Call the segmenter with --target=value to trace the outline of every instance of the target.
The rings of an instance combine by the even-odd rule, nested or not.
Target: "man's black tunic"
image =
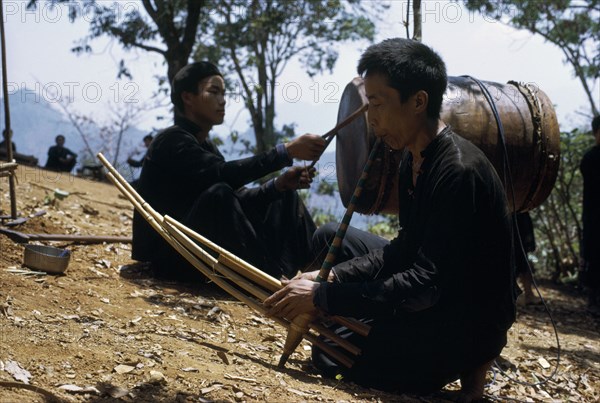
[[[76,163],[77,154],[73,152],[69,149],[62,146],[54,145],[49,148],[48,153],[48,158],[46,163],[45,168],[55,171],[64,172],[69,172],[72,170]],[[66,162],[62,162],[61,159],[65,159],[71,156],[71,159]]]
[[[588,286],[596,289],[600,288],[600,145],[596,145],[585,154],[581,162],[580,167],[584,182],[583,193],[583,213],[582,217],[583,231],[581,254],[585,262],[584,281]]]
[[[352,341],[363,347],[363,353],[347,376],[361,383],[385,389],[416,390],[436,389],[457,378],[460,372],[482,364],[499,355],[506,342],[506,333],[515,319],[515,288],[511,222],[503,187],[493,167],[479,149],[446,128],[423,151],[424,160],[415,187],[412,178],[412,155],[406,151],[400,165],[399,193],[400,198],[399,219],[401,229],[397,237],[384,248],[335,266],[333,271],[338,281],[320,286],[313,301],[330,314],[372,319],[372,331],[366,339],[351,334]]]
[[[227,162],[214,144],[207,139],[201,143],[195,136],[200,130],[194,123],[180,116],[172,126],[159,133],[150,145],[139,179],[138,192],[159,213],[168,215],[188,225],[221,246],[271,274],[279,276],[283,272],[292,270],[291,266],[304,263],[297,261],[310,258],[307,251],[314,228],[314,223],[298,198],[296,192],[277,192],[272,183],[252,188],[241,188],[246,184],[292,164],[287,154],[276,148],[256,156]],[[132,257],[137,260],[157,263],[158,274],[170,277],[181,277],[181,271],[195,271],[190,267],[183,269],[173,253],[137,212],[134,216]],[[290,252],[290,242],[295,242],[294,250]]]

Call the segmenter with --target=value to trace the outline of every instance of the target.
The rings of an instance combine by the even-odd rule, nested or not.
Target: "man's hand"
[[[275,179],[275,187],[277,191],[281,192],[289,190],[293,190],[309,188],[316,173],[315,168],[307,168],[299,166],[293,166]]]
[[[289,156],[293,159],[297,159],[311,161],[317,160],[325,150],[326,142],[321,136],[310,134],[305,134],[285,144]]]
[[[313,303],[313,296],[316,289],[320,284],[311,280],[301,279],[290,281],[284,288],[276,292],[268,298],[263,303],[268,309],[267,314],[270,316],[276,316],[285,318],[291,321],[298,315],[306,313],[313,313],[317,310]]]
[[[300,273],[295,276],[292,280],[288,280],[286,284],[290,281],[303,279],[313,281],[315,281],[318,274],[319,274],[319,270],[315,270],[313,271]]]
[[[290,283],[291,281],[303,279],[312,281],[316,281],[316,279],[319,274],[320,270],[315,270],[308,272],[300,273],[297,275],[291,280],[281,280],[282,284],[286,285]],[[329,276],[328,277],[327,282],[332,282],[334,281],[334,277],[333,270],[330,270]]]

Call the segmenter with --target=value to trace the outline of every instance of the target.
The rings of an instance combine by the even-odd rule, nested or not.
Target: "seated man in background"
[[[142,156],[139,160],[134,159],[131,155],[127,160],[128,165],[129,165],[134,168],[141,168],[145,159],[147,153],[147,149],[148,149],[153,139],[153,136],[149,134],[150,135],[146,135],[143,139],[144,146],[146,149]]]
[[[139,160],[134,159],[133,156],[135,153],[139,153],[139,151],[132,154],[127,160],[128,165],[133,168],[141,168],[143,165],[145,158],[146,160],[147,151],[153,139],[153,136],[149,134],[144,137],[143,141],[145,148],[143,154]],[[139,179],[134,179],[129,183],[136,189],[138,184]],[[133,175],[133,169],[132,171],[132,177]]]
[[[0,143],[0,153],[2,153],[2,155],[7,155],[7,145],[8,137],[6,129],[4,129],[2,133],[3,139]],[[16,147],[15,143],[11,140],[12,153],[16,153]],[[11,138],[12,136],[12,130],[10,130],[11,134]]]
[[[321,350],[313,346],[313,364],[329,378],[341,374],[343,378],[365,386],[398,392],[432,392],[459,378],[462,385],[462,401],[482,399],[486,372],[507,343],[507,331],[514,321],[516,297],[511,218],[502,184],[491,164],[476,146],[456,134],[439,117],[447,80],[445,64],[437,53],[422,43],[406,39],[389,39],[367,49],[360,59],[358,73],[364,76],[365,92],[369,101],[368,118],[376,136],[395,150],[405,150],[399,168],[399,234],[389,243],[370,234],[350,228],[342,245],[343,256],[337,261],[326,282],[315,282],[317,272],[302,273],[265,301],[271,315],[294,319],[297,315],[321,310],[329,314],[363,318],[372,327],[369,336],[362,337],[344,328],[337,329],[340,334],[362,350],[351,369],[340,366]],[[316,251],[331,242],[334,226],[324,226],[315,235]]]
[[[48,151],[48,158],[45,167],[47,169],[60,172],[71,172],[77,161],[77,154],[73,152],[64,146],[65,138],[63,135],[57,135],[55,139],[56,145],[50,147]]]
[[[584,155],[580,164],[580,169],[583,179],[583,205],[582,220],[583,230],[580,248],[581,252],[582,265],[580,275],[580,280],[588,294],[588,303],[590,311],[600,313],[600,114],[592,118],[592,134],[595,139],[595,144]]]
[[[325,142],[319,135],[305,135],[256,156],[227,162],[209,138],[209,133],[213,126],[223,123],[225,112],[225,82],[217,67],[210,62],[199,62],[183,67],[173,78],[171,98],[176,110],[175,124],[159,133],[152,142],[143,165],[138,185],[138,193],[159,213],[169,215],[200,233],[212,241],[275,277],[292,276],[310,261],[311,239],[316,227],[295,190],[309,187],[315,171],[293,166],[279,176],[257,187],[248,188],[244,186],[269,174],[292,165],[293,159],[316,160],[324,150]],[[141,261],[150,261],[156,274],[162,277],[191,280],[201,278],[195,268],[185,262],[154,232],[136,211],[134,215],[132,258]]]

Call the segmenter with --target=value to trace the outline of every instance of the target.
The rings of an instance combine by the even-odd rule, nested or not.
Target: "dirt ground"
[[[255,401],[280,402],[320,401],[351,402],[443,402],[452,400],[451,391],[459,388],[458,381],[442,392],[431,396],[393,395],[336,380],[323,379],[310,365],[310,343],[303,342],[282,371],[276,365],[286,334],[283,328],[221,292],[213,285],[185,285],[158,281],[151,278],[148,269],[130,259],[130,245],[126,243],[80,244],[65,242],[44,243],[71,249],[72,255],[68,270],[61,276],[28,273],[23,266],[23,246],[0,234],[0,402],[44,402],[54,397],[65,402],[232,402]],[[503,401],[552,402],[597,402],[600,398],[600,336],[599,317],[587,312],[584,301],[575,290],[546,285],[540,287],[558,327],[560,344],[560,357],[549,316],[541,305],[520,307],[518,321],[510,331],[509,342],[498,363],[503,372],[490,373],[486,393],[488,399]],[[12,229],[26,233],[131,236],[132,207],[112,185],[21,166],[17,173],[17,195],[19,216],[28,217],[43,209],[46,213]],[[0,215],[10,212],[8,180],[0,177]],[[56,188],[70,192],[68,197],[58,202],[53,195]],[[23,381],[40,389],[34,391],[12,386]],[[549,381],[537,386],[522,384],[542,382],[549,376]]]

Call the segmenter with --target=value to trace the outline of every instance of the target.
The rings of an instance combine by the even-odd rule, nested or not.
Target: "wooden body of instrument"
[[[548,196],[553,187],[558,172],[560,152],[560,136],[558,124],[552,104],[546,95],[536,87],[512,82],[505,84],[484,82],[496,104],[505,133],[507,152],[514,190],[514,211],[527,211],[539,206]],[[503,172],[503,155],[497,124],[490,106],[476,82],[466,77],[449,77],[449,83],[443,102],[441,118],[458,134],[478,146],[492,163],[505,184],[509,200],[512,206],[512,196]],[[338,184],[342,201],[346,207],[376,138],[368,127],[368,111],[338,132],[336,143],[336,165]],[[369,179],[355,210],[364,214],[398,213],[397,177],[400,152],[391,150],[385,145],[374,160]],[[340,103],[338,121],[342,120],[366,101],[362,78],[355,78],[344,90]]]

